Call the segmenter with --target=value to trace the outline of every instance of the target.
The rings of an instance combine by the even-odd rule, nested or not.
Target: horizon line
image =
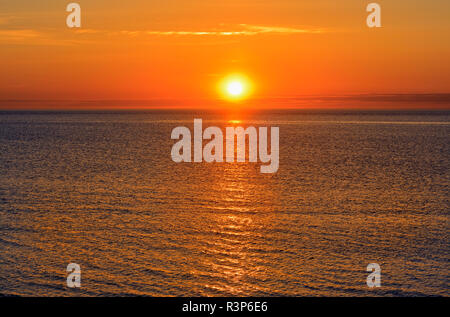
[[[278,110],[288,109],[325,110],[443,110],[450,110],[450,91],[440,93],[367,93],[353,94],[303,95],[284,97],[267,97],[251,98],[237,102],[232,102],[221,99],[174,99],[164,98],[142,99],[120,99],[116,98],[104,99],[39,99],[35,98],[23,99],[0,99],[0,110],[9,110],[13,111],[24,110],[94,110],[175,110],[179,109],[204,110],[225,110],[232,109],[253,110],[257,109]]]

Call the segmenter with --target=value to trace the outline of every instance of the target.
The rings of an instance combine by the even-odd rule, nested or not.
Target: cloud
[[[0,30],[0,40],[6,40],[19,41],[29,39],[39,38],[42,34],[39,32],[35,30],[29,29],[20,29],[18,30]]]
[[[424,110],[443,109],[450,110],[450,93],[393,93],[389,94],[375,93],[369,93],[367,94],[337,95],[308,95],[293,97],[286,97],[255,99],[252,101],[255,105],[264,104],[276,105],[281,108],[305,108],[332,109],[336,108],[349,109],[420,109]]]
[[[396,94],[358,94],[352,95],[330,96],[323,96],[319,98],[314,96],[308,96],[295,99],[297,100],[315,100],[323,102],[344,102],[348,101],[363,102],[384,102],[407,103],[443,103],[450,104],[450,93],[400,93]]]
[[[93,29],[77,28],[75,28],[73,29],[75,33],[82,34],[95,34],[102,33],[102,31]]]
[[[32,45],[76,45],[95,40],[97,44],[103,38],[107,41],[114,37],[121,36],[126,36],[132,38],[147,36],[196,36],[201,37],[210,36],[221,37],[221,38],[237,36],[254,36],[268,34],[315,34],[327,32],[323,29],[309,28],[301,28],[240,24],[233,27],[228,27],[216,28],[208,30],[126,30],[118,31],[95,29],[76,28],[69,30],[75,37],[70,37],[69,33],[62,33],[61,30],[53,29],[22,29],[0,28],[0,44],[10,43]],[[0,22],[10,20],[11,17],[0,17]]]
[[[296,28],[286,27],[264,26],[243,24],[239,24],[235,29],[209,30],[194,31],[186,30],[158,30],[136,31],[121,31],[120,33],[132,36],[136,36],[141,34],[152,35],[173,36],[171,35],[182,36],[251,36],[263,34],[311,34],[324,33],[326,30],[313,28]]]
[[[15,45],[28,45],[61,46],[67,46],[78,45],[82,44],[89,43],[89,40],[83,39],[79,40],[72,38],[66,38],[59,36],[56,32],[48,31],[44,31],[29,29],[0,29],[0,45],[12,44]]]
[[[281,27],[267,26],[263,26],[251,25],[241,24],[241,26],[246,28],[249,32],[253,32],[255,34],[273,33],[286,34],[310,33],[323,33],[326,31],[322,29],[308,28],[299,28]]]

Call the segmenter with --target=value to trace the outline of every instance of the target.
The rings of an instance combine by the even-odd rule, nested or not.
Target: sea
[[[450,111],[383,111],[279,110],[261,111],[152,110],[148,111],[0,111],[0,294],[6,296],[383,296],[449,296],[450,258],[449,214],[450,156]],[[203,126],[279,127],[279,169],[275,174],[260,173],[261,163],[175,163],[171,157],[173,128],[184,126],[192,131],[195,118],[203,119]],[[81,270],[81,288],[67,287],[69,263],[78,264]],[[373,263],[379,264],[380,287],[369,288],[366,280],[372,272],[366,268]]]

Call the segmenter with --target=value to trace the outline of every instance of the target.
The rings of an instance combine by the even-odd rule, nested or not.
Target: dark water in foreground
[[[230,295],[243,296],[318,295],[322,296],[385,295],[449,295],[449,253],[450,113],[281,112],[228,115],[180,112],[139,112],[135,113],[0,113],[0,293],[23,295],[96,295],[209,296]],[[259,172],[260,163],[177,164],[172,162],[170,132],[175,127],[184,125],[191,128],[195,117],[204,119],[204,126],[229,126],[228,120],[240,120],[242,125],[280,126],[280,169],[276,175],[264,175]],[[73,261],[82,267],[82,289],[73,290],[66,288],[66,266]],[[367,289],[365,267],[374,261],[382,267],[382,287],[376,290]]]

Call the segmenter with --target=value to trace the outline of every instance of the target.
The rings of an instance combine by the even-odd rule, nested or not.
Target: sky
[[[219,83],[230,74],[242,74],[251,84],[252,92],[241,104],[260,108],[347,107],[421,107],[450,108],[450,4],[448,0],[419,1],[413,0],[377,1],[381,7],[382,28],[368,28],[366,6],[372,1],[352,0],[339,1],[323,0],[133,0],[77,0],[81,7],[81,28],[68,28],[66,6],[73,1],[57,0],[0,0],[0,109],[36,108],[86,108],[107,107],[130,108],[163,107],[225,107],[234,103],[224,99],[218,90]]]

